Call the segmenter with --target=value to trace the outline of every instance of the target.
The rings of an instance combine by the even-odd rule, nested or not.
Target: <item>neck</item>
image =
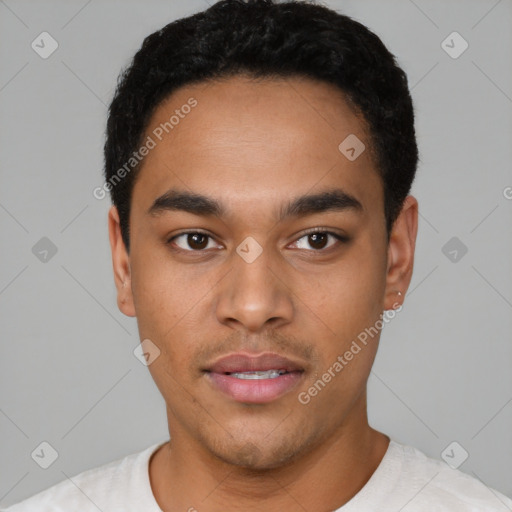
[[[351,416],[356,419],[340,426],[329,438],[285,466],[263,471],[257,471],[231,465],[219,460],[179,429],[173,429],[172,440],[161,447],[150,460],[149,471],[153,494],[163,512],[191,511],[208,512],[250,510],[270,512],[316,510],[335,510],[349,501],[365,485],[380,463],[388,447],[390,438],[368,426],[366,411],[366,399],[358,415],[353,410]]]

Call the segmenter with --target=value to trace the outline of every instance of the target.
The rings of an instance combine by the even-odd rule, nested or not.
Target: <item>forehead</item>
[[[156,108],[144,136],[151,137],[155,145],[144,159],[133,195],[147,207],[158,195],[175,186],[191,191],[224,199],[234,205],[239,201],[258,204],[293,196],[320,188],[341,186],[361,200],[378,206],[382,205],[381,183],[369,152],[370,142],[365,122],[353,109],[338,88],[329,84],[302,78],[256,80],[243,76],[236,76],[227,79],[205,82],[184,87],[176,91]],[[366,149],[355,159],[348,159],[342,144],[346,140],[362,144],[355,149],[359,152],[364,145]]]

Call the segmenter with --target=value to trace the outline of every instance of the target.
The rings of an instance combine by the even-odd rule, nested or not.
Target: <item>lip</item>
[[[257,355],[240,352],[221,357],[205,370],[214,373],[228,373],[254,371],[264,371],[273,369],[284,370],[288,372],[303,371],[304,369],[299,363],[280,355],[273,353],[264,353]]]
[[[235,353],[223,357],[217,360],[204,371],[207,378],[214,388],[238,402],[253,404],[260,404],[272,402],[292,390],[302,378],[305,369],[301,364],[286,357],[273,353],[266,353],[255,355],[244,353]],[[274,369],[288,372],[278,377],[265,379],[241,379],[228,375],[230,373],[264,371]]]

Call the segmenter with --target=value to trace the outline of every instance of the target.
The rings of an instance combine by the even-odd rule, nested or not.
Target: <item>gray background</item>
[[[132,354],[138,342],[135,320],[124,317],[116,306],[106,225],[108,199],[96,200],[91,191],[102,184],[102,149],[106,109],[119,73],[147,35],[174,19],[206,8],[205,0],[135,2],[127,0],[46,2],[0,0],[1,229],[0,302],[2,337],[0,360],[0,505],[8,505],[77,473],[167,439],[165,405],[145,366]],[[383,331],[379,352],[369,383],[369,414],[372,425],[400,442],[414,445],[436,459],[455,440],[470,454],[460,468],[501,492],[512,496],[512,264],[512,202],[511,141],[512,129],[512,4],[511,0],[431,1],[332,1],[325,3],[359,20],[376,32],[395,55],[408,74],[415,104],[421,161],[413,192],[420,202],[420,220],[414,276],[401,313]],[[48,31],[60,45],[48,59],[43,59],[31,49],[31,43],[42,31]],[[59,457],[46,471],[36,464],[30,454],[44,440],[57,450]],[[455,30],[469,43],[469,48],[455,60],[440,45]],[[57,254],[42,263],[31,250],[43,236],[57,246]],[[450,261],[452,247],[442,248],[454,236],[458,261]],[[462,258],[461,243],[469,250]]]

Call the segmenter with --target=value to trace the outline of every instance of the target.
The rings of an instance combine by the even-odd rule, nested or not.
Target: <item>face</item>
[[[150,340],[149,352],[158,356],[148,367],[166,402],[172,442],[185,444],[227,463],[258,469],[282,466],[345,431],[356,432],[366,421],[366,384],[378,345],[378,334],[361,343],[361,333],[378,323],[382,313],[400,300],[395,291],[405,292],[411,276],[416,231],[414,198],[408,197],[407,212],[400,215],[388,246],[385,226],[383,186],[370,154],[370,142],[363,121],[354,113],[337,87],[304,79],[254,81],[240,76],[226,80],[187,86],[174,93],[155,112],[146,133],[155,143],[145,158],[133,190],[130,220],[130,254],[122,244],[116,210],[110,212],[110,231],[119,307],[125,314],[137,317],[141,340]],[[350,159],[337,147],[350,135],[355,136],[367,147],[356,159]]]

